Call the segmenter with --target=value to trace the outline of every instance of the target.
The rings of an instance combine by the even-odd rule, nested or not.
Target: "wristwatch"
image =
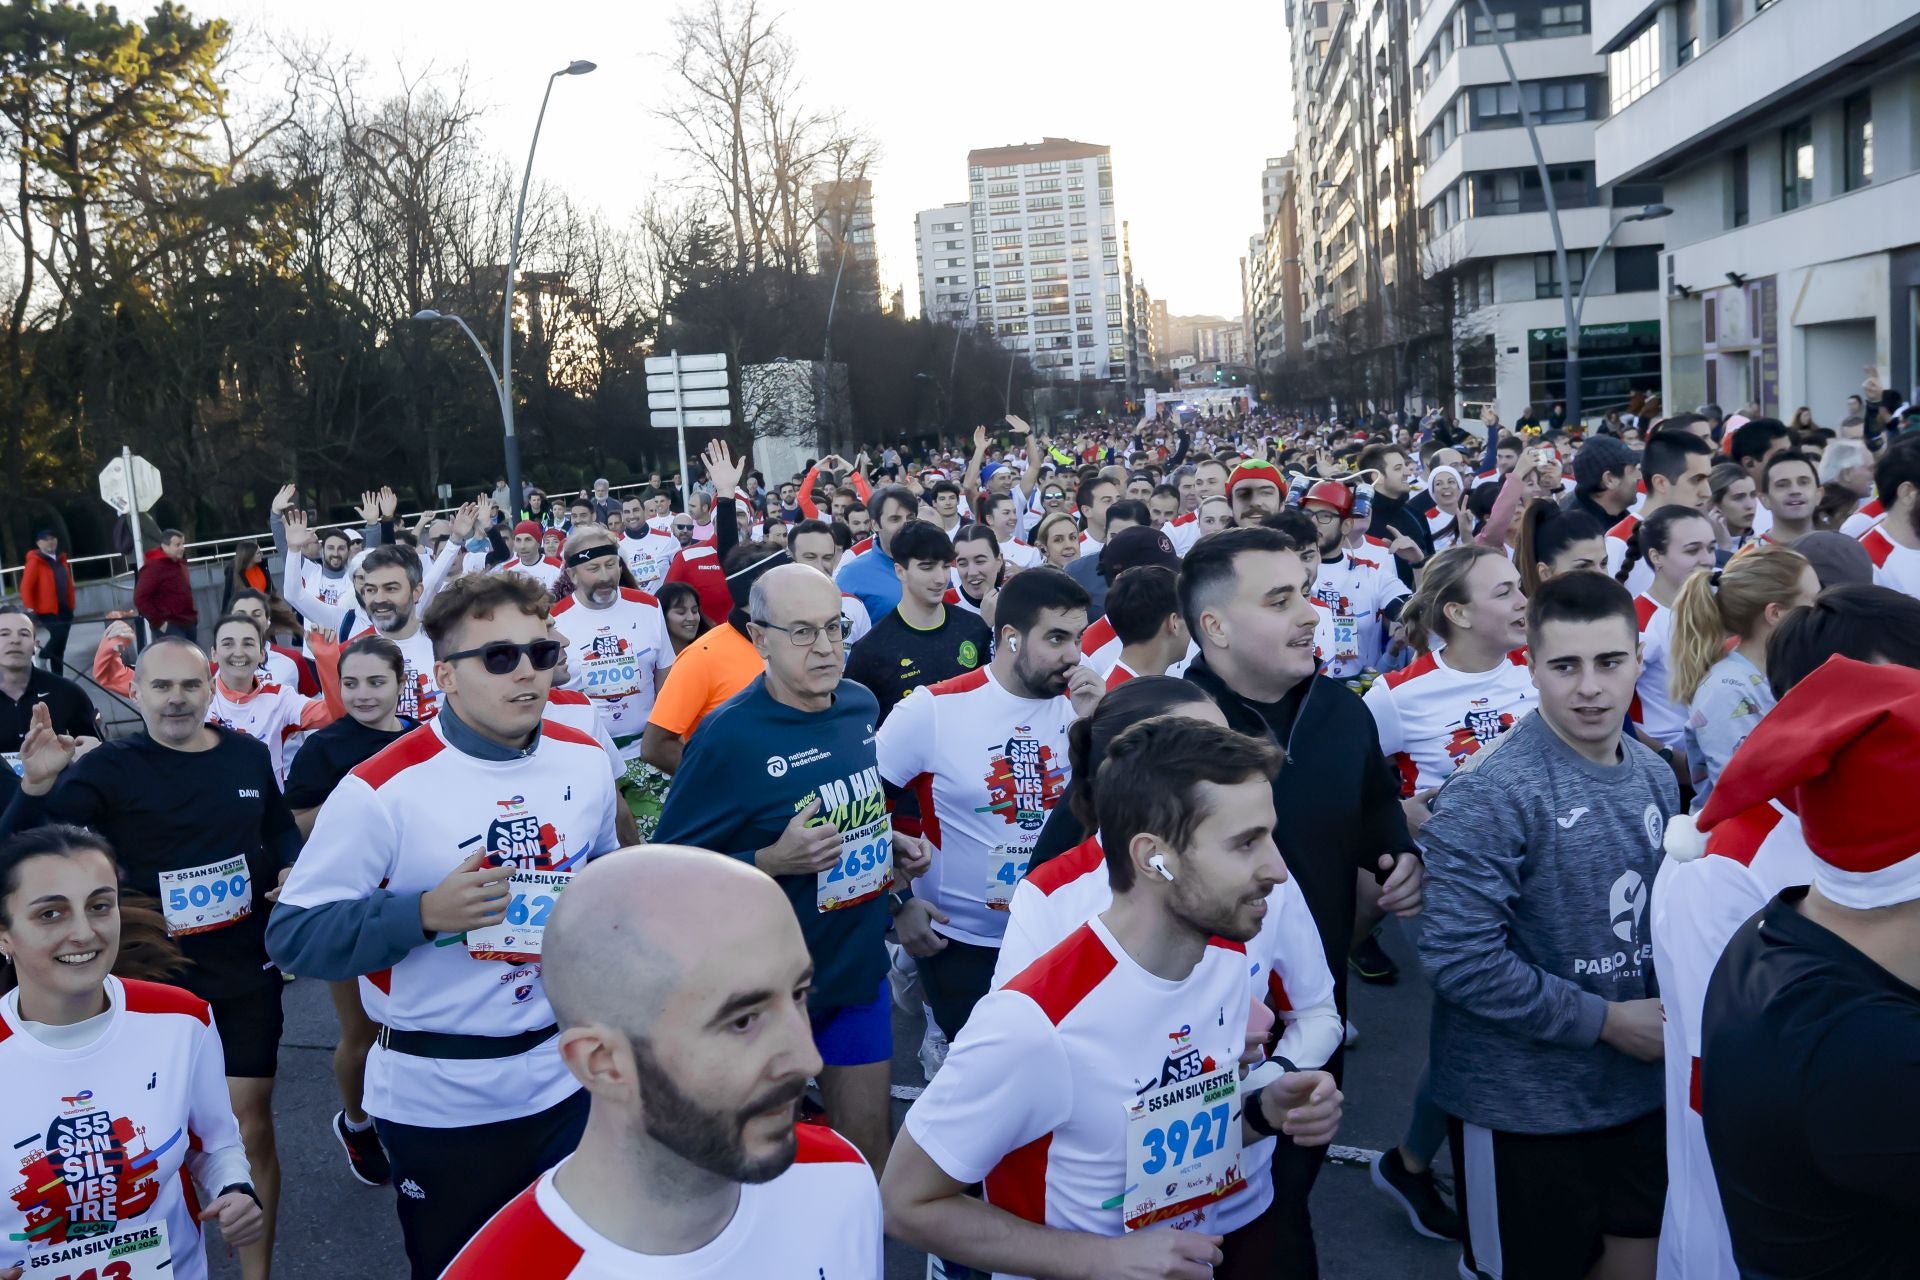
[[[217,1199],[228,1194],[237,1192],[245,1195],[254,1201],[254,1203],[264,1211],[264,1207],[256,1190],[250,1183],[236,1182],[221,1188],[215,1198]]]

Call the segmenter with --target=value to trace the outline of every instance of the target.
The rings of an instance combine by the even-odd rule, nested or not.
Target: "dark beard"
[[[794,1162],[798,1139],[791,1133],[774,1153],[756,1160],[747,1157],[742,1130],[749,1119],[784,1102],[798,1101],[806,1088],[803,1080],[764,1094],[732,1114],[710,1111],[687,1095],[667,1074],[644,1042],[632,1039],[647,1135],[687,1162],[721,1179],[748,1184],[767,1182],[785,1172]]]

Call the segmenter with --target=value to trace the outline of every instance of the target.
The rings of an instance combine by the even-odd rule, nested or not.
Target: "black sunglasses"
[[[560,642],[548,638],[523,644],[500,641],[446,655],[443,661],[451,662],[465,658],[480,657],[486,671],[494,675],[509,675],[518,668],[523,654],[527,657],[535,671],[548,671],[556,666],[565,649]]]

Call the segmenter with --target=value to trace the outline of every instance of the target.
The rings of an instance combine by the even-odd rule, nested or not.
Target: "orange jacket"
[[[64,601],[59,598],[53,561],[37,548],[27,553],[20,588],[21,603],[31,612],[42,617],[57,617],[62,611],[62,604],[70,614],[74,606],[73,577],[66,557],[63,553],[54,557],[65,572]]]

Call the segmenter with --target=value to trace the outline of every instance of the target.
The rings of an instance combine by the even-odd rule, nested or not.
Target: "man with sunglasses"
[[[558,1056],[555,1019],[540,980],[541,935],[546,916],[580,864],[617,848],[614,781],[595,738],[543,717],[553,674],[565,648],[549,635],[548,602],[540,583],[519,573],[463,576],[434,598],[425,623],[443,696],[440,715],[353,770],[328,800],[267,924],[268,953],[287,971],[334,981],[360,977],[363,999],[382,1028],[367,1061],[364,1101],[390,1157],[400,1221],[413,1280],[432,1280],[491,1214],[577,1145],[587,1101]]]
[[[704,720],[686,747],[656,830],[656,841],[716,850],[751,863],[776,878],[795,911],[815,967],[809,1007],[815,1044],[825,1065],[818,1074],[824,1103],[836,1126],[879,1171],[889,1148],[891,1009],[887,986],[888,889],[925,870],[930,857],[919,839],[892,831],[874,743],[879,708],[872,692],[843,676],[846,624],[836,586],[813,568],[780,564],[755,579],[747,603],[749,638],[765,663],[764,673]]]

